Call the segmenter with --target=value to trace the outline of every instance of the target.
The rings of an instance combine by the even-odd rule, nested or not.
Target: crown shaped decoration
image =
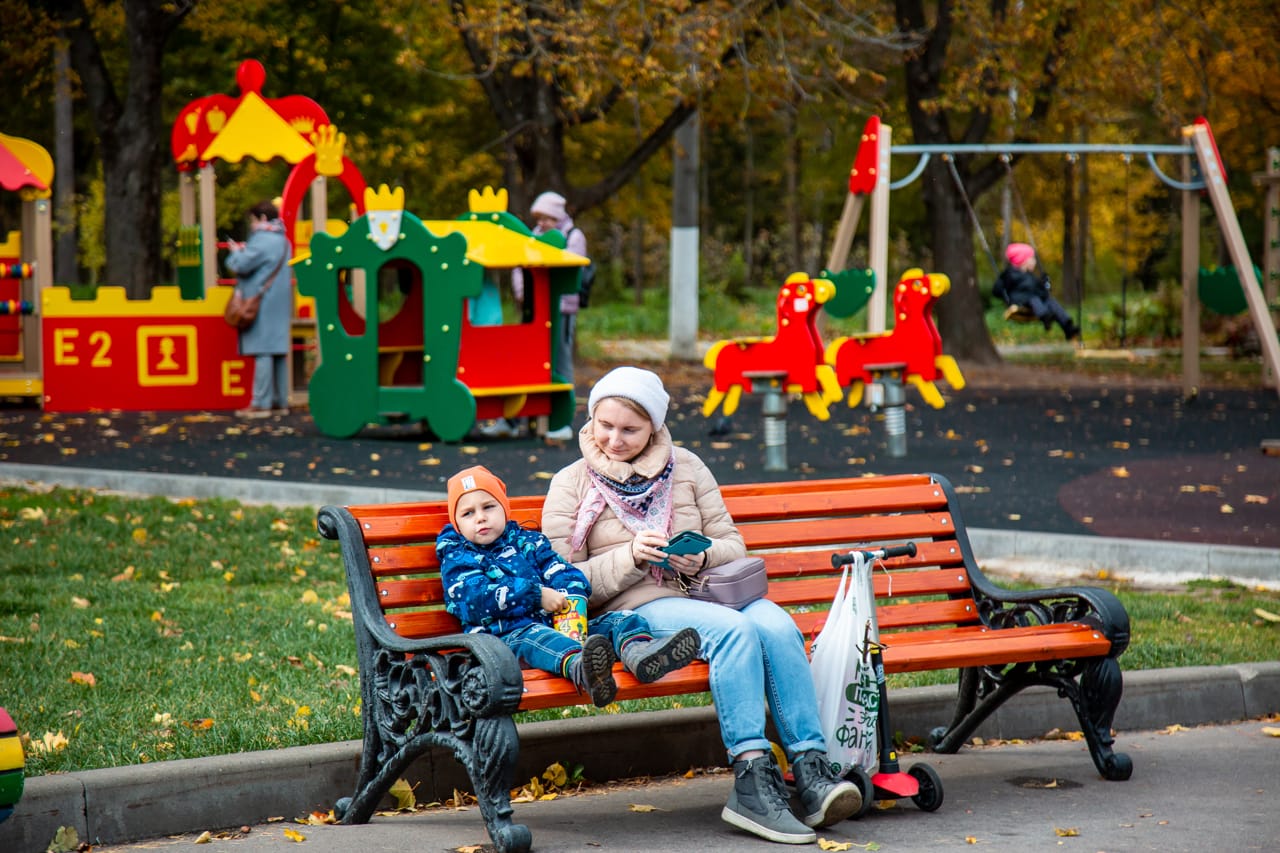
[[[302,136],[307,137],[315,128],[315,120],[308,116],[298,116],[289,121],[289,125]]]
[[[375,193],[371,187],[365,187],[364,198],[370,239],[383,251],[389,251],[401,237],[400,231],[404,205],[404,190],[400,186],[391,191],[386,184],[382,184]]]
[[[506,189],[502,188],[495,191],[492,187],[486,186],[482,191],[470,190],[468,197],[470,213],[483,213],[506,212],[508,208],[508,193]]]
[[[376,192],[370,187],[365,187],[364,198],[366,211],[402,211],[404,207],[404,187],[396,187],[393,191],[386,184],[382,184]]]

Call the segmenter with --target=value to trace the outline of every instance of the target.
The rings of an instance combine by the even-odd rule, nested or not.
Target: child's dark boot
[[[589,635],[584,643],[582,652],[569,666],[566,676],[582,692],[588,694],[597,707],[605,707],[613,701],[617,692],[617,686],[612,674],[612,666],[615,659],[611,645],[607,638],[601,635]]]
[[[633,639],[625,644],[621,652],[621,660],[625,668],[634,674],[639,682],[650,683],[673,671],[683,668],[696,659],[700,648],[700,637],[694,628],[686,628],[667,638],[648,640]]]

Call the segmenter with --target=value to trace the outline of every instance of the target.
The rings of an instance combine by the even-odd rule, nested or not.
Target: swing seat
[[[1010,322],[1027,323],[1040,322],[1029,306],[1015,304],[1011,304],[1006,309],[1004,313],[1004,320]]]

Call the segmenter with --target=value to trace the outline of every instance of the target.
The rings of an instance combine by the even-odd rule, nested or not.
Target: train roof
[[[456,220],[427,220],[422,224],[435,235],[442,236],[452,233],[460,233],[468,240],[467,258],[488,268],[587,266],[590,262],[588,258],[551,245],[534,237],[525,235],[493,222]]]
[[[487,268],[539,267],[550,268],[587,266],[590,262],[589,258],[554,246],[535,237],[524,234],[491,221],[443,220],[427,220],[420,223],[437,238],[459,232],[467,241],[466,258]],[[290,264],[298,264],[310,256],[310,251],[296,254]],[[349,232],[336,238],[343,241]],[[358,222],[351,227],[360,227]]]

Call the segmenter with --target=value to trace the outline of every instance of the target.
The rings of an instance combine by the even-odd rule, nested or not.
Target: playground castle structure
[[[561,314],[552,310],[564,293],[575,292],[587,258],[564,250],[564,236],[556,231],[537,236],[507,210],[507,191],[488,188],[470,193],[470,211],[458,220],[423,221],[403,208],[403,192],[382,187],[376,192],[366,190],[366,213],[341,235],[316,234],[309,254],[294,260],[301,292],[315,299],[320,358],[310,384],[310,407],[318,429],[331,436],[349,438],[367,424],[419,420],[446,442],[463,438],[478,418],[532,417],[551,430],[570,425],[575,407],[574,389],[550,346],[560,333]],[[485,275],[522,268],[531,312],[513,324],[475,325],[470,318],[467,301],[480,295]]]
[[[870,198],[869,239],[869,262],[876,288],[870,300],[868,327],[874,333],[884,329],[888,243],[888,201],[890,191],[908,186],[922,174],[932,155],[982,154],[1110,153],[1145,156],[1152,171],[1168,186],[1181,192],[1182,382],[1184,397],[1195,398],[1200,383],[1199,208],[1201,193],[1208,197],[1214,210],[1262,346],[1264,379],[1280,393],[1280,340],[1268,304],[1276,304],[1280,275],[1272,267],[1276,254],[1267,253],[1266,294],[1258,282],[1226,185],[1226,178],[1209,122],[1201,118],[1182,129],[1183,145],[1156,145],[1021,143],[987,144],[891,145],[891,128],[874,116],[866,123],[850,174],[849,189],[828,263],[829,271],[842,270],[864,205]],[[919,155],[915,167],[899,181],[890,180],[890,154]],[[1161,170],[1154,158],[1158,155],[1177,155],[1181,162],[1181,180],[1174,179]],[[1277,227],[1269,222],[1269,233]]]
[[[477,417],[530,416],[555,429],[571,422],[575,399],[562,367],[553,363],[551,342],[559,331],[558,295],[573,290],[588,259],[567,252],[558,233],[537,237],[506,209],[506,191],[472,192],[471,211],[456,220],[423,221],[403,210],[403,191],[371,192],[345,151],[345,139],[316,103],[305,97],[264,98],[265,73],[258,62],[247,59],[236,70],[241,95],[210,95],[188,103],[175,120],[171,148],[180,172],[181,222],[177,286],[156,286],[146,300],[129,300],[121,287],[102,286],[93,300],[72,300],[69,288],[51,285],[48,195],[53,163],[40,146],[0,136],[22,157],[0,158],[0,173],[31,202],[26,242],[9,239],[0,258],[0,276],[18,279],[1,302],[0,343],[16,336],[2,321],[19,321],[23,372],[16,374],[0,356],[0,394],[37,396],[48,411],[234,409],[248,404],[254,363],[238,354],[237,335],[221,318],[232,289],[217,278],[215,163],[281,159],[292,167],[280,198],[281,214],[295,249],[295,268],[306,285],[297,301],[295,331],[318,339],[322,363],[309,385],[318,425],[330,435],[350,436],[368,423],[419,418],[446,441],[462,437]],[[481,328],[470,323],[464,304],[480,290],[483,275],[514,268],[526,270],[525,318],[520,323]],[[326,216],[327,181],[338,178],[352,197],[353,224]],[[387,288],[395,293],[395,310],[388,310]],[[300,216],[309,195],[310,218]],[[379,207],[366,214],[367,199]]]
[[[0,235],[0,387],[0,397],[39,397],[43,390],[39,321],[35,317],[41,292],[52,283],[51,195],[54,170],[52,158],[46,149],[32,141],[0,133],[0,190],[18,193],[22,203],[21,231]]]

